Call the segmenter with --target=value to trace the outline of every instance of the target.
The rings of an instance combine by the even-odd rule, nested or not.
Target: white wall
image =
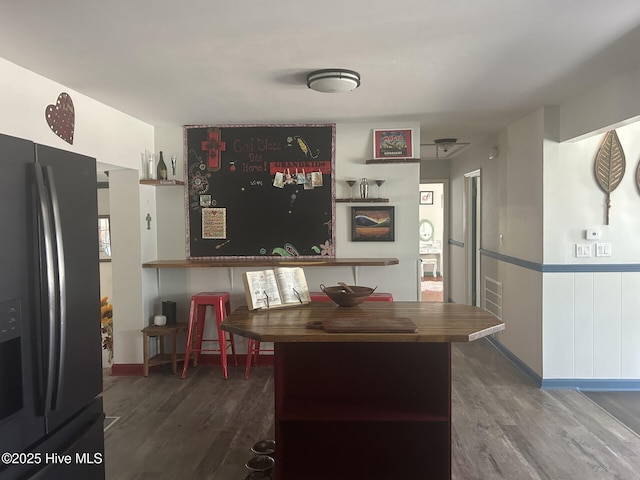
[[[138,120],[64,86],[22,68],[0,58],[0,102],[3,106],[3,113],[0,117],[0,132],[58,148],[79,153],[93,157],[110,171],[110,208],[114,257],[112,264],[113,289],[111,299],[114,310],[114,362],[125,363],[141,357],[140,329],[142,322],[142,287],[140,267],[140,203],[138,183],[139,170],[141,165],[140,153],[147,149],[153,151],[154,127]],[[66,91],[72,98],[75,111],[75,130],[73,146],[56,136],[50,129],[45,120],[45,109],[50,104],[55,104],[58,95]],[[132,229],[138,231],[132,238]],[[121,176],[129,179],[123,182]]]
[[[38,143],[91,156],[99,162],[121,167],[140,169],[140,152],[153,147],[153,127],[132,117],[5,60],[0,58],[0,97],[4,113],[0,117],[0,133],[28,139]],[[73,145],[68,144],[52,132],[46,122],[45,109],[50,104],[55,104],[58,96],[61,92],[67,92],[72,98],[75,111],[75,132]]]
[[[613,127],[637,121],[637,118],[640,114],[640,97],[637,93],[640,82],[640,68],[636,68],[615,77],[595,88],[563,103],[560,107],[560,120],[559,141],[570,141],[591,136],[595,133],[600,133]]]
[[[483,224],[482,245],[484,249],[510,258],[500,259],[484,256],[482,260],[482,274],[503,283],[503,317],[507,331],[497,336],[500,342],[543,379],[640,379],[640,304],[637,293],[640,288],[640,242],[632,241],[640,236],[640,219],[637,215],[639,193],[635,178],[640,156],[640,125],[617,119],[622,126],[617,129],[627,160],[627,171],[620,186],[612,194],[611,225],[605,225],[605,195],[599,188],[593,173],[595,156],[604,134],[598,133],[571,142],[559,143],[563,106],[541,108],[508,127],[499,136],[500,156],[496,164],[500,168],[482,168],[483,196]],[[596,243],[585,240],[584,230],[594,228],[602,231],[602,241],[612,244],[612,257],[575,258],[574,253],[575,243]],[[456,161],[452,167],[452,189],[460,190],[462,172],[481,165],[467,157]],[[459,265],[452,272],[454,285],[459,284],[465,272]],[[451,199],[457,210],[452,212],[452,219],[462,216],[462,200]],[[631,265],[630,271],[609,271],[608,265]],[[463,262],[463,255],[456,255],[454,246],[452,261]],[[496,238],[500,233],[504,234],[502,246]],[[552,266],[557,271],[541,271]],[[462,231],[453,221],[455,231]],[[584,105],[579,111],[590,111]]]
[[[320,291],[319,284],[333,285],[340,281],[378,287],[378,291],[391,292],[396,300],[417,300],[415,284],[418,262],[418,231],[416,227],[418,214],[419,164],[366,165],[365,160],[372,157],[372,128],[414,128],[414,150],[419,144],[419,125],[405,122],[401,124],[336,124],[336,196],[349,197],[349,189],[344,180],[352,178],[369,178],[373,195],[378,189],[371,181],[378,178],[386,179],[382,189],[383,196],[390,199],[389,205],[395,207],[395,242],[350,242],[350,207],[358,204],[336,203],[336,257],[394,257],[400,260],[400,265],[380,267],[305,267],[305,273],[311,290]],[[196,268],[192,269],[162,269],[156,279],[154,269],[145,281],[147,292],[157,288],[158,293],[145,316],[160,312],[162,300],[177,301],[178,317],[182,320],[187,319],[190,296],[201,291],[230,291],[232,299],[232,308],[246,303],[242,281],[243,268]],[[185,259],[185,240],[184,189],[175,187],[155,187],[157,206],[157,245],[158,259]],[[156,130],[156,149],[173,152],[183,143],[183,127],[164,127]],[[246,348],[242,339],[238,338],[240,352]]]
[[[474,145],[451,162],[451,238],[459,242],[466,242],[464,174],[480,169],[481,175],[481,248],[498,254],[534,262],[541,262],[543,253],[542,244],[542,137],[544,126],[544,109],[539,109],[508,126],[495,138],[489,138],[483,143]],[[486,256],[481,256],[481,279],[486,276],[503,284],[503,319],[507,329],[497,337],[507,348],[538,374],[542,376],[542,274]],[[463,246],[449,245],[451,298],[454,302],[465,303],[468,272],[466,266],[469,244]],[[498,145],[498,157],[490,160],[487,155],[491,147]],[[483,299],[483,294],[481,281],[477,293]]]
[[[576,142],[559,144],[558,153],[555,157],[545,156],[544,164],[545,212],[545,253],[545,263],[556,264],[606,264],[613,263],[620,264],[640,262],[640,241],[628,241],[640,234],[640,217],[637,213],[640,199],[635,177],[640,160],[640,122],[615,129],[626,155],[626,172],[619,186],[611,195],[610,225],[605,225],[606,195],[600,188],[594,176],[594,163],[596,155],[605,134],[601,133]],[[595,242],[585,240],[585,229],[596,229],[602,232],[601,242],[612,243],[612,257],[604,257],[578,258],[574,256],[574,244],[579,243],[591,243],[595,249]]]
[[[606,197],[597,184],[594,174],[594,160],[604,135],[600,133],[575,142],[560,144],[557,156],[545,156],[545,263],[602,266],[640,264],[640,242],[634,240],[640,237],[640,219],[637,214],[640,197],[636,183],[636,174],[640,157],[640,123],[633,123],[616,129],[626,156],[626,173],[617,189],[613,192],[610,225],[605,225]],[[593,272],[544,273],[544,378],[621,379],[640,379],[640,302],[637,292],[640,290],[640,272],[601,271],[595,268]],[[575,243],[590,243],[594,252],[591,258],[575,258]],[[595,245],[598,241],[611,243],[611,257],[595,257]],[[602,238],[596,241],[585,240],[586,228],[601,230]]]

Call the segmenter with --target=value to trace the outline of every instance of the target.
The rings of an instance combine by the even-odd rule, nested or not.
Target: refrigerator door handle
[[[54,239],[50,201],[43,175],[43,167],[35,163],[34,168],[35,183],[37,192],[37,208],[42,229],[42,245],[44,252],[41,264],[42,311],[42,316],[46,315],[46,321],[48,325],[48,351],[45,378],[43,416],[51,414],[55,385],[55,367],[57,356],[57,349],[58,325],[56,321],[57,298],[56,281],[57,274],[56,269]]]
[[[56,410],[62,401],[62,386],[65,370],[64,354],[66,347],[67,325],[66,284],[64,249],[64,245],[58,197],[54,179],[53,167],[49,166],[45,166],[45,174],[49,189],[50,198],[53,217],[53,228],[57,269],[56,288],[58,295],[58,322],[59,334],[58,339],[56,364],[57,368],[55,384],[55,393],[52,408]]]

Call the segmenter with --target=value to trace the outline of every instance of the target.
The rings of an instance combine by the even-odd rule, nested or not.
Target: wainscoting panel
[[[621,374],[623,378],[633,378],[640,379],[640,273],[626,273],[622,275],[621,295],[622,299],[621,322],[621,330],[622,334],[621,339]]]
[[[593,298],[594,320],[594,378],[621,378],[621,372],[621,293],[620,288],[622,274],[617,272],[594,274],[594,294]]]
[[[503,284],[503,320],[508,327],[498,338],[501,344],[541,378],[543,384],[553,388],[626,389],[637,389],[640,376],[640,264],[537,264],[497,253],[482,250],[482,274]],[[541,358],[539,364],[535,354],[539,347]],[[537,328],[541,329],[542,338],[538,338]],[[540,291],[537,274],[542,279]]]
[[[543,275],[543,378],[572,378],[574,373],[575,346],[573,341],[575,329],[575,321],[573,273],[560,273],[551,275]]]
[[[574,331],[573,342],[575,351],[574,356],[574,371],[571,376],[579,378],[594,378],[594,360],[593,356],[594,334],[594,312],[593,308],[594,288],[594,273],[576,273],[572,274],[574,278],[573,289],[576,298],[572,301],[575,314]]]
[[[640,272],[579,272],[557,273],[544,273],[544,379],[640,379],[640,288]]]

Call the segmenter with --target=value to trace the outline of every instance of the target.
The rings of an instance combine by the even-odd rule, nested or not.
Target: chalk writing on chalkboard
[[[187,172],[185,202],[187,226],[187,254],[189,258],[226,258],[230,257],[302,259],[335,255],[335,236],[333,228],[335,221],[335,124],[314,124],[310,125],[206,125],[185,127],[185,172]]]

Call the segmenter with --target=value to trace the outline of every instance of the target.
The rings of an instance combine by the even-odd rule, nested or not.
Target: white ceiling
[[[542,105],[558,104],[640,63],[640,0],[328,0],[311,2],[303,0],[114,0],[102,2],[87,0],[0,0],[0,56],[153,125],[252,123],[359,122],[420,122],[422,144],[441,137],[454,137],[463,142],[476,142]],[[315,69],[338,67],[357,70],[363,82],[356,91],[340,94],[323,94],[306,89],[306,74]]]

